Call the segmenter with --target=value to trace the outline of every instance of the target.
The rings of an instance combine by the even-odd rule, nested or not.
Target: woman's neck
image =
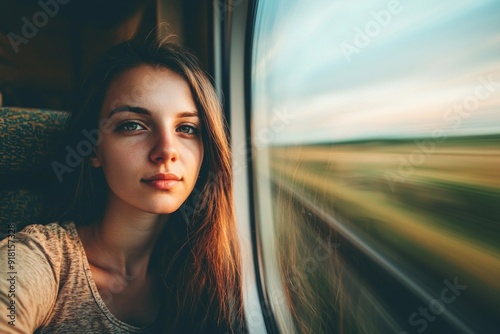
[[[93,265],[107,271],[117,273],[129,277],[145,277],[148,271],[150,259],[158,237],[168,219],[168,215],[160,215],[141,212],[121,201],[111,196],[106,210],[101,221],[95,224],[81,228],[79,232],[89,260]]]

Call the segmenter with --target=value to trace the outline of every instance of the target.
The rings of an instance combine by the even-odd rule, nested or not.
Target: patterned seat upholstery
[[[6,237],[7,231],[7,226],[15,223],[17,232],[28,224],[45,222],[39,221],[43,206],[43,197],[44,189],[50,186],[48,181],[53,179],[49,173],[53,173],[50,167],[51,158],[56,151],[63,134],[65,124],[69,114],[67,112],[7,107],[0,107],[0,199],[0,238]]]

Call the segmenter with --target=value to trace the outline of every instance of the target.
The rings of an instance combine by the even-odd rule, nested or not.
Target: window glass
[[[399,1],[395,0],[346,1],[267,0],[258,2],[252,49],[251,102],[251,133],[257,226],[262,258],[261,266],[267,302],[283,332],[318,333],[486,333],[494,331],[496,314],[500,306],[500,111],[500,2],[492,0]]]

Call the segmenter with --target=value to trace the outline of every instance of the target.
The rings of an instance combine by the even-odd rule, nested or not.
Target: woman
[[[31,333],[38,329],[40,333],[61,332],[81,333],[192,333],[243,332],[240,260],[232,204],[232,179],[228,144],[220,106],[212,86],[192,55],[174,45],[149,40],[141,43],[130,41],[116,46],[97,65],[85,83],[79,107],[72,115],[68,126],[70,137],[64,151],[83,152],[82,161],[76,168],[54,168],[63,190],[57,190],[59,206],[56,217],[60,221],[44,225],[31,225],[16,235],[16,254],[15,295],[9,294],[10,282],[2,277],[0,296],[4,308],[15,304],[14,320],[3,315],[0,325],[0,332]],[[7,252],[8,244],[7,238],[0,245],[2,252]]]

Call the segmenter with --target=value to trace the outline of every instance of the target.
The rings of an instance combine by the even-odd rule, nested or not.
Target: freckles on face
[[[100,116],[101,121],[106,118],[109,130],[103,133],[103,139],[96,149],[96,156],[91,161],[93,166],[103,170],[109,189],[110,200],[119,201],[140,211],[159,214],[167,214],[176,211],[193,190],[202,164],[204,151],[201,136],[202,124],[188,84],[182,77],[166,68],[142,65],[123,72],[112,81],[105,97]]]

